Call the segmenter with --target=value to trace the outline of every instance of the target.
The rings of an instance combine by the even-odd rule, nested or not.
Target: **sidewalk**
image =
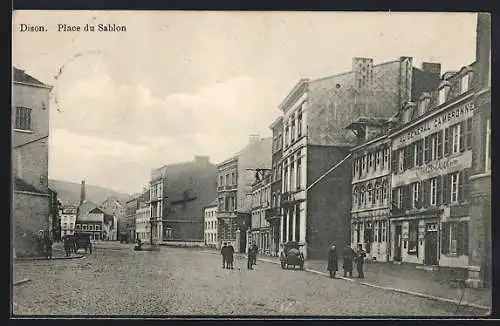
[[[364,268],[365,279],[357,279],[355,266],[354,265],[353,278],[343,278],[342,261],[339,260],[337,276],[342,279],[359,283],[364,285],[428,298],[436,300],[450,302],[458,304],[462,295],[461,305],[466,305],[478,308],[491,309],[492,301],[492,289],[485,289],[461,288],[454,286],[452,279],[459,278],[454,271],[445,268],[441,268],[437,271],[430,271],[417,269],[415,265],[386,263],[365,263]],[[327,264],[327,260],[307,260],[304,268],[308,271],[328,277]],[[258,261],[279,264],[279,258],[259,255]],[[234,257],[246,259],[246,255],[237,253]],[[215,250],[206,250],[213,254],[220,254]]]

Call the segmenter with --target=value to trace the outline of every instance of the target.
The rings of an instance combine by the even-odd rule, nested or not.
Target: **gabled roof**
[[[13,80],[14,82],[30,84],[45,87],[51,88],[52,87],[40,81],[28,74],[23,70],[14,67],[13,76]]]
[[[16,177],[15,179],[14,188],[15,191],[19,191],[30,192],[34,193],[45,194],[45,193],[39,190],[35,187],[24,180],[20,178]]]
[[[86,201],[78,207],[78,215],[81,216],[87,215],[93,210],[97,208],[98,209],[104,213],[104,211],[95,203],[90,201]]]

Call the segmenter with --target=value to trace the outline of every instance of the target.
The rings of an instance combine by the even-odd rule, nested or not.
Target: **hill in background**
[[[53,180],[49,179],[49,187],[57,192],[58,199],[65,205],[79,205],[80,201],[80,193],[81,185],[80,183],[76,183],[58,180]],[[91,201],[97,204],[100,204],[110,197],[114,197],[126,201],[130,199],[131,195],[129,194],[118,192],[104,187],[86,184],[86,200]]]

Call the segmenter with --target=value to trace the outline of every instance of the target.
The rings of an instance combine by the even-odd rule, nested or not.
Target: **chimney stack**
[[[80,205],[84,203],[86,199],[85,186],[85,182],[86,181],[82,180],[81,185],[81,192]]]

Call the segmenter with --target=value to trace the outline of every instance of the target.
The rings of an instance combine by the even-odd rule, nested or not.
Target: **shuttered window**
[[[473,131],[472,124],[472,118],[468,118],[466,122],[466,129],[465,140],[467,150],[472,148],[472,129]]]
[[[455,221],[449,222],[442,223],[441,242],[441,252],[442,254],[459,256],[464,255],[468,255],[469,231],[468,222],[464,221]]]
[[[24,107],[16,107],[16,112],[15,129],[30,131],[32,130],[32,109]]]
[[[450,175],[448,174],[442,176],[442,203],[445,204],[449,204],[450,202],[451,197],[450,180]]]

